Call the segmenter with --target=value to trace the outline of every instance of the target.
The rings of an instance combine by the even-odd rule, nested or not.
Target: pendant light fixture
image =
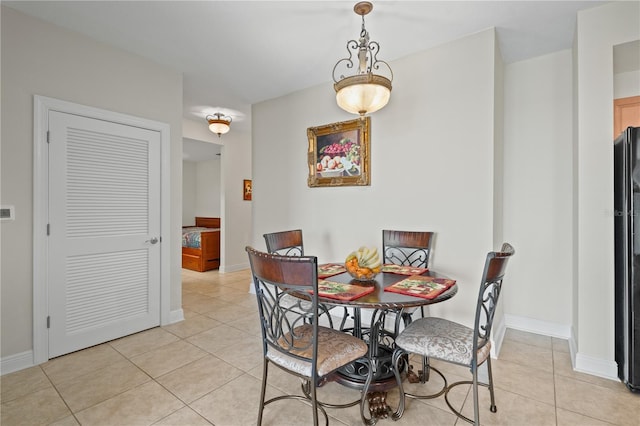
[[[226,116],[221,113],[217,112],[213,114],[205,116],[208,122],[210,131],[217,134],[219,137],[223,134],[226,134],[230,129],[230,124],[232,120],[231,116]]]
[[[333,71],[333,77],[337,103],[342,109],[354,114],[358,114],[363,118],[365,114],[374,112],[382,108],[388,103],[392,87],[393,73],[389,65],[384,61],[377,59],[377,54],[380,48],[378,42],[370,41],[369,34],[365,28],[364,16],[368,14],[373,8],[372,2],[363,1],[357,3],[354,7],[354,12],[362,17],[362,25],[359,40],[351,40],[347,42],[347,49],[350,57],[341,59],[335,64]],[[355,74],[350,76],[344,75],[355,67]],[[384,71],[386,75],[376,74],[380,71]]]

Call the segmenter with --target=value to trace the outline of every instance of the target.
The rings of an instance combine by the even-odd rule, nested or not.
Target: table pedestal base
[[[368,392],[367,397],[369,408],[369,412],[372,419],[386,419],[391,411],[391,409],[386,400],[387,396],[387,391],[377,391],[373,392]]]
[[[368,407],[361,407],[361,413],[363,422],[367,425],[375,425],[379,420],[388,418],[394,411],[389,405],[387,401],[387,390],[397,388],[397,383],[391,367],[392,367],[391,358],[392,353],[390,348],[380,347],[384,355],[374,359],[377,365],[373,379],[366,390],[366,399]],[[369,373],[369,360],[359,360],[339,371],[336,377],[336,382],[354,389],[365,390],[366,380]],[[368,411],[369,417],[364,414]]]

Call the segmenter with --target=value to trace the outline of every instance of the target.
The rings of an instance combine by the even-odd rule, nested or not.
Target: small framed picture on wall
[[[252,200],[252,181],[250,180],[243,180],[243,200],[248,200],[248,201]]]

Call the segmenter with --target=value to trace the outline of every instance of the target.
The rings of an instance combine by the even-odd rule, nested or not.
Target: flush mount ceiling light
[[[372,3],[364,1],[357,3],[354,7],[354,12],[362,17],[362,23],[359,41],[351,40],[347,42],[347,49],[350,57],[341,59],[335,65],[333,71],[333,77],[337,103],[341,108],[351,113],[358,114],[363,118],[365,114],[374,112],[384,107],[388,102],[391,94],[393,75],[391,68],[385,61],[378,60],[376,56],[380,48],[378,43],[369,39],[369,34],[365,28],[364,16],[373,10]],[[355,74],[347,77],[344,76],[348,71],[356,66],[357,61],[357,66]],[[373,72],[384,71],[385,75],[377,74]]]
[[[217,134],[219,137],[223,134],[226,134],[230,129],[230,123],[232,122],[232,118],[230,116],[226,116],[221,113],[217,112],[213,114],[205,116],[208,122],[210,131]]]

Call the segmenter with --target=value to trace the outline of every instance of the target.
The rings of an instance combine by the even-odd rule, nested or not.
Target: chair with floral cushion
[[[417,319],[404,329],[395,340],[396,348],[393,355],[394,372],[399,385],[402,396],[395,416],[400,417],[404,411],[405,397],[422,398],[417,395],[404,393],[400,379],[401,371],[407,364],[406,360],[409,353],[470,367],[472,380],[453,383],[448,386],[445,378],[445,400],[450,409],[459,417],[475,425],[479,425],[478,384],[488,387],[490,394],[490,412],[496,412],[490,354],[491,344],[490,338],[495,311],[501,291],[507,263],[515,251],[510,244],[504,243],[500,251],[488,253],[486,259],[477,300],[474,325],[472,328],[442,318],[432,317]],[[464,416],[452,406],[448,399],[448,393],[452,388],[462,384],[471,384],[474,404],[474,420]],[[485,362],[487,363],[488,383],[479,383],[478,378],[478,367]]]
[[[328,417],[323,405],[317,401],[316,388],[332,380],[337,370],[367,355],[368,347],[363,340],[331,328],[321,326],[311,319],[318,317],[318,291],[317,258],[312,256],[284,256],[264,253],[247,246],[253,281],[257,297],[263,344],[263,367],[261,395],[257,424],[261,425],[265,405],[285,399],[298,399],[311,404],[313,416],[313,425],[318,426],[318,409],[322,412],[328,426]],[[301,395],[284,395],[265,400],[269,364],[277,366],[285,371],[302,379],[305,396]],[[364,391],[359,403],[363,408],[366,400]],[[300,302],[291,307],[291,298]]]

